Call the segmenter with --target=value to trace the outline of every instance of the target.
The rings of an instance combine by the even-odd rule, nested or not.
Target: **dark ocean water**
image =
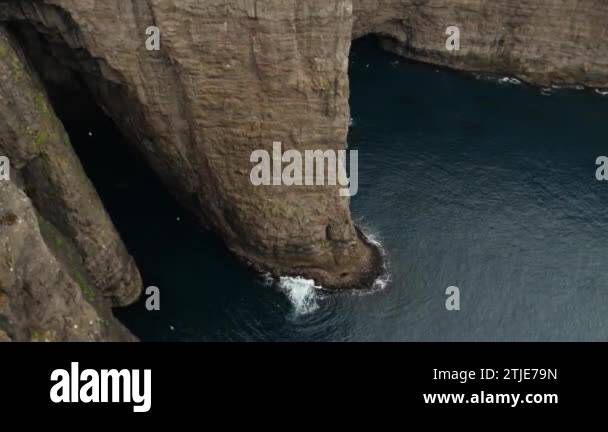
[[[560,90],[545,94],[536,88],[479,78],[406,61],[379,50],[371,39],[356,42],[351,56],[351,101],[353,124],[348,143],[359,152],[359,193],[351,203],[355,220],[382,242],[389,260],[391,280],[385,289],[365,294],[329,294],[290,283],[281,288],[266,286],[240,267],[215,238],[198,230],[141,161],[130,157],[109,121],[69,128],[87,170],[96,185],[128,247],[139,265],[146,286],[158,286],[161,291],[161,311],[147,312],[142,302],[115,313],[142,340],[216,341],[307,340],[335,341],[470,340],[608,340],[608,184],[595,180],[595,158],[608,153],[608,99],[588,91]],[[446,311],[446,287],[458,286],[461,293],[461,311]]]

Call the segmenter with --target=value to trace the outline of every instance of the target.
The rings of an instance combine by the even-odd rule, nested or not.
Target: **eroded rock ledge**
[[[256,188],[249,183],[250,153],[257,149],[271,150],[273,141],[282,141],[284,149],[344,149],[349,121],[348,57],[352,38],[371,33],[377,34],[387,49],[411,58],[460,69],[512,74],[535,84],[579,84],[608,88],[608,49],[606,45],[608,4],[601,0],[347,0],[207,0],[23,0],[0,2],[0,20],[22,31],[36,34],[50,62],[37,58],[37,64],[58,64],[76,74],[173,193],[199,218],[201,224],[219,234],[230,250],[259,270],[312,277],[328,288],[367,286],[382,266],[378,251],[364,240],[352,222],[348,198],[340,197],[336,187],[286,187]],[[57,144],[37,147],[37,135],[29,131],[35,106],[25,105],[16,111],[14,105],[27,103],[26,87],[14,79],[0,81],[3,98],[0,108],[1,149],[11,154],[23,176],[23,183],[4,185],[3,209],[8,196],[29,196],[35,209],[74,244],[96,289],[118,304],[128,303],[139,294],[139,276],[72,152]],[[450,53],[445,50],[445,28],[453,24],[461,27],[461,51]],[[152,52],[145,50],[146,28],[154,25],[161,29],[161,51]],[[51,135],[61,141],[64,134],[56,117]],[[69,81],[42,69],[43,80]],[[39,223],[32,216],[28,220],[32,231]],[[30,44],[25,45],[26,55],[36,55]],[[45,103],[42,113],[52,113],[52,107]],[[70,295],[56,288],[59,297]]]

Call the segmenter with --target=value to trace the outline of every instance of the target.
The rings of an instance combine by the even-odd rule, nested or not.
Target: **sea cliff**
[[[131,338],[117,324],[83,333],[83,324],[109,314],[109,307],[130,304],[142,291],[140,275],[72,149],[58,113],[68,112],[73,102],[61,95],[87,94],[108,113],[122,133],[178,200],[208,229],[218,234],[236,256],[256,269],[278,275],[302,275],[328,288],[368,287],[383,266],[377,248],[369,243],[352,221],[349,197],[341,197],[336,186],[254,187],[249,178],[251,151],[270,148],[278,140],[286,150],[345,150],[350,119],[348,61],[352,38],[375,33],[385,48],[409,58],[462,70],[512,75],[536,85],[577,85],[608,87],[608,49],[606,45],[608,4],[598,0],[298,0],[208,0],[57,0],[0,2],[0,95],[0,154],[10,157],[15,180],[0,182],[0,216],[16,222],[0,224],[0,245],[11,252],[0,266],[0,336],[13,340],[39,339],[39,334],[53,334],[52,340],[99,340]],[[448,51],[445,47],[447,26],[460,28],[460,51]],[[160,50],[145,49],[150,27],[160,31]],[[81,276],[77,276],[63,255],[73,256]],[[62,252],[52,244],[69,245],[70,253]]]

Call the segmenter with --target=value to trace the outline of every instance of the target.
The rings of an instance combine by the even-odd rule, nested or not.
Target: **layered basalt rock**
[[[10,157],[12,179],[0,181],[0,304],[0,330],[13,340],[96,340],[133,338],[111,317],[110,306],[129,304],[137,298],[141,290],[141,280],[133,260],[128,254],[93,187],[84,172],[61,123],[57,118],[40,83],[14,41],[0,24],[0,154]]]
[[[379,252],[368,244],[352,222],[348,198],[340,197],[337,187],[254,187],[249,181],[251,151],[261,149],[271,150],[273,141],[282,141],[284,150],[345,149],[349,120],[348,56],[352,39],[370,33],[378,35],[384,47],[410,58],[461,69],[514,75],[536,84],[581,84],[608,88],[608,47],[601,44],[607,35],[608,4],[600,0],[235,0],[106,0],[24,0],[0,2],[0,18],[26,36],[35,33],[45,49],[37,49],[31,38],[24,38],[24,49],[36,64],[51,64],[41,60],[42,52],[49,53],[60,66],[76,75],[179,200],[197,216],[202,224],[220,235],[232,251],[255,268],[277,274],[305,275],[330,288],[368,286],[381,268]],[[123,304],[136,295],[134,268],[110,232],[78,231],[79,222],[73,214],[54,215],[48,193],[38,193],[27,184],[40,184],[43,178],[53,178],[53,170],[39,168],[24,177],[24,189],[36,205],[47,212],[59,229],[74,239],[90,274],[102,291]],[[461,51],[447,52],[445,27],[459,26],[461,33]],[[161,51],[145,50],[146,28],[157,25],[161,33]],[[58,178],[53,179],[62,206],[81,207]],[[14,129],[19,151],[29,156],[35,137]],[[105,265],[96,265],[93,252],[109,242],[113,245]],[[63,78],[44,70],[38,69],[46,83]],[[42,166],[45,158],[34,158],[32,164]],[[67,172],[78,162],[70,156]],[[8,106],[1,108],[0,117],[7,117]]]

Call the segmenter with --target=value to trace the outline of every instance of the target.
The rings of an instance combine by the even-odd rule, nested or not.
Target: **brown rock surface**
[[[608,46],[605,42],[608,37],[608,2],[599,0],[354,0],[354,37],[374,33],[382,36],[384,48],[413,59],[463,70],[488,72],[517,76],[531,83],[542,85],[556,84],[585,85],[593,87],[608,87]],[[448,26],[459,26],[461,37],[461,50],[449,52],[445,49],[446,36],[445,31]]]
[[[337,187],[254,187],[249,181],[250,155],[254,149],[270,149],[274,141],[282,141],[285,149],[344,149],[349,120],[347,68],[352,26],[351,1],[329,2],[322,0],[300,2],[270,1],[118,1],[96,2],[62,1],[18,2],[5,14],[31,23],[52,42],[55,52],[79,51],[79,58],[70,60],[70,65],[86,72],[90,89],[182,203],[199,216],[201,223],[219,234],[233,252],[257,268],[280,274],[303,274],[329,286],[352,286],[370,282],[379,266],[378,252],[361,240],[352,222],[347,199],[339,196]],[[151,52],[145,49],[146,29],[155,24],[161,31],[161,51]]]
[[[113,337],[111,327],[121,329],[117,323],[111,322],[108,297],[115,305],[127,304],[135,300],[141,291],[139,274],[74,153],[67,135],[54,113],[40,84],[34,77],[15,43],[0,24],[0,154],[9,157],[12,169],[10,181],[0,181],[0,275],[0,329],[13,340],[32,339],[35,332],[41,339],[58,340],[100,340]],[[127,331],[112,330],[123,338],[130,338]]]
[[[36,212],[32,204],[23,191],[12,182],[2,181],[0,185],[0,199],[4,221],[0,221],[0,249],[2,253],[0,261],[0,341],[79,341],[134,340],[133,336],[112,317],[109,305],[97,292],[80,262],[76,248]]]

